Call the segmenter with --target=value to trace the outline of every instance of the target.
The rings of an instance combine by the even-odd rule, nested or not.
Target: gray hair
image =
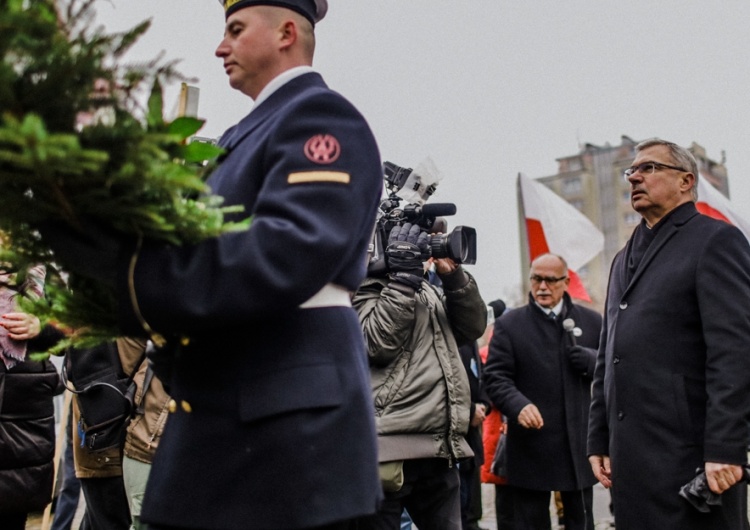
[[[651,147],[658,146],[665,146],[669,151],[673,163],[678,166],[686,169],[686,171],[694,175],[694,184],[691,190],[694,202],[698,200],[698,185],[699,173],[697,163],[695,158],[689,150],[671,142],[657,138],[652,138],[639,143],[635,146],[636,153]]]

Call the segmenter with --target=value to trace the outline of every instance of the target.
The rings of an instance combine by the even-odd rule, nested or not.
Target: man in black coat
[[[596,482],[586,458],[586,433],[590,400],[590,389],[601,327],[601,318],[598,313],[572,303],[567,291],[569,280],[567,266],[563,258],[552,254],[545,254],[536,258],[531,265],[531,291],[528,305],[506,313],[496,320],[484,374],[486,391],[495,406],[508,418],[507,450],[507,480],[514,488],[514,509],[515,529],[550,529],[550,491],[561,491],[566,530],[593,530],[592,487]]]
[[[680,146],[657,139],[638,144],[633,165],[624,172],[631,187],[631,206],[644,217],[623,250],[614,258],[610,274],[603,333],[594,379],[588,446],[592,468],[602,484],[612,489],[617,530],[682,529],[743,529],[747,527],[746,483],[741,481],[748,436],[746,419],[750,408],[750,245],[738,228],[699,214],[695,206],[698,171],[694,156]],[[713,507],[709,513],[701,513],[678,494],[681,487],[695,476],[696,469],[705,470],[711,491],[721,495],[721,506]]]

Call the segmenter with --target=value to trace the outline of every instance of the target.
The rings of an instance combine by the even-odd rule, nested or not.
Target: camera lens
[[[444,234],[434,235],[430,237],[431,256],[435,258],[451,258],[455,263],[470,264],[476,264],[476,230],[470,227],[460,226],[454,229],[450,234]]]

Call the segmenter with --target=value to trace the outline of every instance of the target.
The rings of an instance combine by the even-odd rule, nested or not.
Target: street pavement
[[[613,518],[610,514],[609,510],[610,496],[608,491],[598,483],[594,488],[593,511],[595,530],[609,530],[614,528],[613,524]],[[494,485],[488,484],[482,484],[482,495],[483,517],[480,521],[479,525],[482,529],[489,530],[497,530],[494,503]],[[552,525],[552,530],[558,530],[557,517],[552,501],[550,506]]]
[[[598,485],[594,487],[594,510],[595,530],[608,530],[614,528],[609,525],[613,518],[609,515],[608,504],[609,506],[609,493],[602,486]],[[494,505],[494,486],[490,484],[482,484],[483,517],[480,523],[480,527],[486,530],[497,530]],[[26,526],[26,530],[42,530],[42,514],[32,514],[29,518]],[[80,523],[85,505],[82,498],[76,517],[73,523],[72,529],[77,529]],[[553,524],[552,529],[557,530],[557,518],[551,506]]]

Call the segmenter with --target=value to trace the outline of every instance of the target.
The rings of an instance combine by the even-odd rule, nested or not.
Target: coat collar
[[[690,202],[681,205],[677,207],[669,213],[667,218],[663,220],[663,224],[659,229],[653,241],[646,251],[632,279],[625,289],[623,296],[627,294],[638,281],[655,257],[672,237],[686,224],[697,215],[700,215],[696,208],[695,203]],[[627,259],[620,260],[620,268],[619,275],[622,283],[626,282],[627,275]],[[628,248],[632,243],[632,236],[628,244]],[[623,255],[624,259],[627,255],[627,251]]]
[[[562,300],[563,302],[560,314],[556,315],[556,320],[561,321],[568,316],[573,306],[572,300],[568,292],[564,292]],[[529,306],[533,312],[547,319],[549,315],[542,308],[537,305],[531,292],[530,291],[528,296],[529,300]]]

